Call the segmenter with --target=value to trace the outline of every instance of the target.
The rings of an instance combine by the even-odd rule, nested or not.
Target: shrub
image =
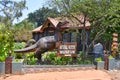
[[[54,51],[49,51],[45,53],[45,55],[44,53],[42,57],[45,64],[49,64],[58,65],[64,65],[68,64],[72,61],[72,57],[68,56],[60,57],[62,56],[56,56]]]
[[[13,46],[14,40],[13,39],[13,35],[10,29],[6,27],[5,26],[4,24],[0,24],[0,61],[4,61],[5,59],[8,55],[8,53],[11,54],[13,53],[13,48],[14,44]]]
[[[25,61],[28,65],[32,65],[35,64],[37,59],[35,58],[32,52],[31,53],[24,55],[27,57],[24,59],[24,63]]]
[[[27,53],[23,54],[25,53],[19,53],[17,54],[16,52],[15,59],[24,59],[24,64],[32,65],[35,64],[35,63],[37,59],[33,57],[35,56],[34,55],[33,52],[29,52]],[[21,42],[20,44],[20,42],[16,42],[14,45],[14,49],[20,49],[24,47],[26,43],[25,42]]]
[[[25,42],[19,43],[21,42],[17,42],[15,43],[14,44],[14,49],[20,49],[24,47],[26,43]]]
[[[20,44],[20,42],[16,42],[15,44],[14,42],[14,49],[20,49],[24,47],[25,46],[25,42],[21,42]],[[15,53],[15,58],[18,59],[22,59],[23,54],[19,53]]]

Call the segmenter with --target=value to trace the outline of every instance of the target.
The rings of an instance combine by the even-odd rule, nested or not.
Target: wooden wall
[[[81,37],[82,33],[80,32],[76,32],[76,30],[71,30],[73,31],[64,31],[62,34],[62,42],[77,42],[77,51],[81,51],[82,49],[82,44],[83,46],[81,39]],[[47,36],[51,36],[55,34],[55,29],[53,28],[47,28],[49,27],[45,28],[43,32],[33,33],[33,40],[34,38],[37,42],[40,38]],[[86,30],[87,37],[86,35],[86,41],[88,42],[86,42],[88,45],[89,34],[91,34],[87,31]]]

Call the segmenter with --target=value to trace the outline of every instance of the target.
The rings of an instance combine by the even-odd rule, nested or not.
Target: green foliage
[[[13,62],[23,62],[23,59],[14,59]]]
[[[32,35],[31,30],[29,30],[22,28],[23,29],[19,28],[21,29],[13,29],[14,36],[14,40],[18,42],[26,41],[32,38]]]
[[[16,49],[20,49],[24,47],[25,46],[25,42],[21,42],[20,44],[20,42],[16,42],[15,44],[14,42],[14,51]],[[18,59],[22,59],[23,57],[22,56],[24,55],[20,53],[18,54],[15,53],[15,58]]]
[[[24,59],[24,63],[30,65],[36,64],[35,63],[37,59],[33,57],[35,56],[34,55],[33,52],[30,52],[25,54],[23,53],[16,53],[15,56],[15,60],[19,59],[17,60],[22,59]],[[20,49],[24,47],[25,46],[25,42],[17,43],[19,42],[15,43],[14,44],[14,49]]]
[[[114,57],[111,55],[109,55],[109,59],[112,58]]]
[[[42,56],[42,58],[45,64],[51,64],[52,63],[52,59],[53,61],[55,57],[55,52],[49,51],[47,52],[45,52]]]
[[[118,32],[119,33],[120,32],[119,28],[120,29],[120,5],[119,5],[120,4],[120,0],[52,0],[51,3],[54,3],[52,5],[54,4],[60,11],[62,15],[67,16],[69,18],[69,17],[72,17],[79,21],[79,22],[82,23],[79,19],[79,17],[76,17],[77,14],[78,16],[80,15],[83,14],[84,18],[86,18],[86,20],[89,20],[91,24],[91,34],[90,33],[91,37],[90,38],[91,38],[91,40],[97,40],[99,37],[103,36],[102,38],[105,39],[104,37],[106,37],[106,40],[109,40],[110,39],[109,37],[106,37],[106,36],[110,36],[112,32],[113,33],[113,32]],[[105,35],[106,33],[107,35]],[[102,35],[105,35],[105,36]],[[83,23],[84,24],[84,23]]]
[[[42,57],[43,57],[43,59],[53,60],[55,56],[55,52],[49,51],[45,53],[44,53]]]
[[[77,65],[82,64],[91,64],[91,59],[94,57],[86,57],[83,62],[82,58],[83,52],[81,51],[80,50],[78,56],[77,54],[77,59],[75,64],[79,64]]]
[[[95,62],[103,61],[102,60],[100,56],[99,58],[95,58]]]
[[[0,3],[0,23],[4,23],[6,28],[7,26],[9,28],[13,26],[14,25],[12,25],[14,20],[17,19],[19,19],[22,15],[22,11],[27,8],[26,5],[26,0],[21,1],[17,1],[5,0],[1,0]]]
[[[99,40],[102,42],[109,42],[107,41],[112,42],[112,38],[113,38],[111,33],[109,33],[105,32],[105,33],[101,35],[98,39]]]
[[[37,60],[34,56],[33,53],[29,53],[25,55],[25,57],[24,62],[28,64],[29,65],[34,65],[35,64]]]
[[[7,25],[9,24],[7,23],[13,24],[11,23],[15,20],[13,19],[17,19],[22,16],[22,10],[26,9],[27,8],[26,5],[26,0],[20,1],[15,2],[17,1],[15,1],[7,0],[4,0],[0,1],[0,9],[1,7],[0,11],[0,15],[1,13],[3,17],[4,17],[2,21],[4,23]],[[6,26],[9,27],[11,26]]]
[[[88,57],[86,58],[85,59],[84,65],[85,64],[91,64],[91,59],[94,57],[90,58],[92,57]]]
[[[44,22],[47,18],[48,17],[57,17],[55,16],[59,13],[58,12],[56,8],[53,8],[51,9],[47,7],[43,7],[39,9],[32,13],[29,13],[28,17],[29,21],[35,24],[36,23],[38,24],[36,25],[37,27],[43,24]]]
[[[4,61],[6,57],[7,55],[8,57],[8,53],[11,54],[13,53],[13,48],[14,44],[13,46],[14,40],[13,39],[13,35],[10,29],[9,28],[5,28],[7,27],[3,24],[0,24],[0,61]]]
[[[26,43],[25,42],[21,42],[20,44],[20,42],[16,42],[15,44],[14,42],[14,49],[20,49],[24,47]]]
[[[55,65],[66,65],[71,63],[72,59],[72,57],[68,56],[66,56],[62,57],[58,56],[53,58],[55,59],[51,61],[53,62],[52,63]]]
[[[24,20],[19,23],[18,23],[14,25],[14,29],[19,30],[17,29],[22,29],[31,30],[35,27],[34,26],[32,23],[27,20],[29,19],[24,19]]]
[[[59,55],[58,57],[54,57],[54,60],[52,60],[52,63],[56,65],[61,65],[62,64],[61,59],[61,57]]]
[[[68,56],[61,57],[59,56],[55,56],[55,52],[49,52],[51,51],[45,53],[45,55],[44,53],[42,57],[43,59],[45,64],[49,64],[60,65],[64,65],[69,64],[70,61],[71,63],[72,59],[72,58]]]
[[[34,26],[30,21],[29,23],[28,19],[25,19],[19,23],[15,24],[14,27],[13,31],[14,35],[15,42],[16,41],[22,42],[20,41],[26,41],[32,38],[32,34],[31,31],[34,27]]]
[[[55,56],[55,52],[46,52],[45,55],[44,53],[42,57],[45,64],[50,64],[57,65],[61,65],[74,64],[90,64],[91,62],[91,58],[86,58],[84,62],[82,60],[82,54],[83,54],[81,50],[79,55],[78,53],[78,55],[75,62],[73,61],[71,56]]]

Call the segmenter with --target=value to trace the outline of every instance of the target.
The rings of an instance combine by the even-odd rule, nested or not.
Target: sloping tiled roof
[[[52,27],[56,27],[59,21],[60,20],[56,20],[58,19],[48,17],[46,21],[44,23],[41,29],[42,32],[44,28],[48,27],[48,23],[51,23],[52,25]]]
[[[69,26],[70,28],[74,28],[79,29],[84,27],[84,24],[80,24],[80,22],[73,18],[71,19],[65,18],[67,17],[61,17],[63,18],[60,17],[56,18],[52,18],[48,17],[46,21],[45,21],[43,25],[39,26],[39,27],[34,29],[34,30],[31,31],[34,32],[41,32],[45,29],[44,28],[48,27],[48,23],[51,23],[53,25],[51,26],[55,28],[57,25],[59,21],[65,20],[69,21]],[[85,21],[86,25],[85,23],[85,28],[88,29],[89,29],[91,24],[90,23],[89,21]],[[84,22],[84,18],[81,14],[81,16],[79,16],[79,20],[82,22]]]
[[[56,20],[58,19],[48,17],[48,19],[54,26],[55,28],[59,22],[59,20]]]
[[[68,24],[69,28],[80,29],[84,28],[84,24],[82,24],[77,20],[74,18],[60,17],[59,17],[55,18],[55,19],[60,21],[65,20],[69,21],[69,26]],[[90,23],[88,20],[88,18],[85,22],[85,27],[86,29],[90,29],[91,24]],[[83,23],[84,21],[84,16],[82,15],[78,16],[74,16],[77,18]]]
[[[42,25],[32,30],[32,32],[40,32],[40,31],[42,27]]]
[[[34,32],[41,32],[45,29],[44,28],[48,27],[48,23],[51,23],[52,25],[52,27],[56,27],[59,21],[59,20],[52,18],[48,17],[46,21],[45,20],[44,24],[38,27],[31,31]]]

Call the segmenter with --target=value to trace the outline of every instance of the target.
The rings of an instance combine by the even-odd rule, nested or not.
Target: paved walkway
[[[111,80],[111,78],[109,74],[107,72],[99,70],[92,69],[90,70],[85,70],[71,71],[61,71],[47,72],[32,73],[28,73],[21,75],[8,75],[0,77],[0,80]]]

